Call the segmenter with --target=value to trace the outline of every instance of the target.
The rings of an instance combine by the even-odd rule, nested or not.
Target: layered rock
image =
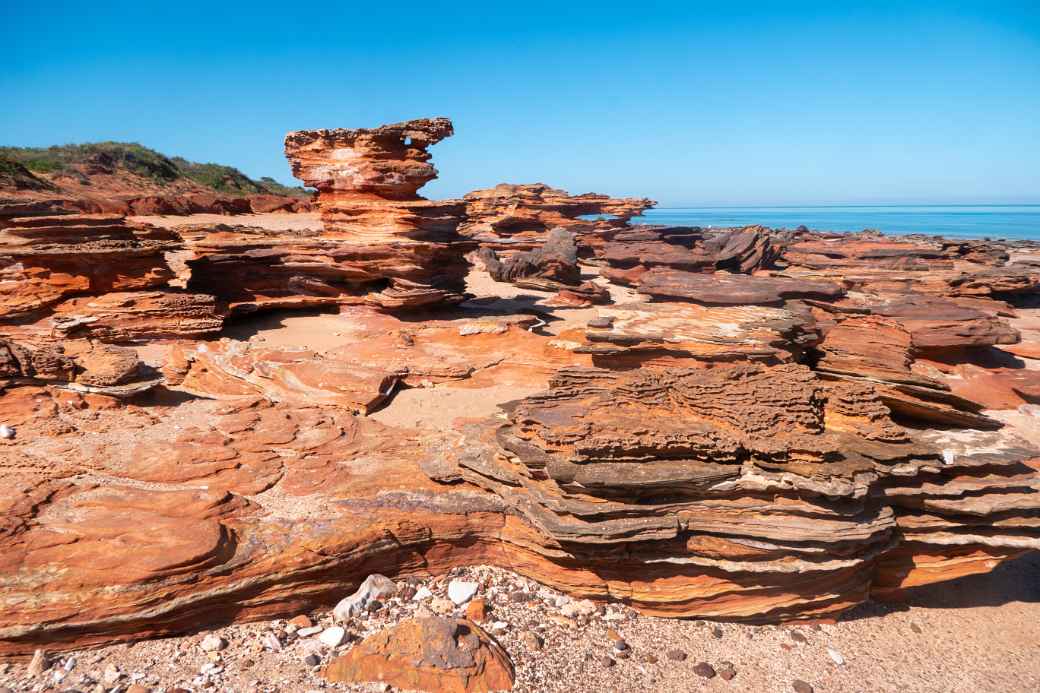
[[[481,247],[490,248],[497,251],[530,250],[540,247],[546,241],[547,231],[559,227],[578,233],[583,243],[586,235],[594,236],[608,229],[627,228],[629,220],[657,204],[647,198],[612,198],[606,195],[591,193],[572,196],[563,190],[552,188],[542,183],[516,185],[500,184],[493,188],[473,191],[465,195],[466,221],[460,227],[460,233],[480,243]],[[601,216],[609,218],[595,220],[582,220],[581,216]]]
[[[150,289],[163,286],[173,275],[163,254],[178,247],[179,239],[170,232],[145,225],[128,223],[123,217],[108,215],[65,215],[0,219],[0,304],[5,320],[22,318],[44,310],[70,296],[83,295],[97,296],[110,292]]]
[[[894,424],[873,387],[860,383],[825,384],[803,365],[743,366],[710,370],[662,369],[617,372],[595,369],[565,369],[554,378],[550,390],[513,404],[506,424],[469,425],[463,442],[443,451],[425,467],[432,477],[448,483],[466,480],[495,494],[539,532],[527,538],[546,558],[593,572],[611,585],[611,594],[651,613],[753,619],[829,614],[866,598],[876,580],[887,591],[899,585],[929,582],[913,562],[922,554],[939,563],[948,546],[958,546],[948,560],[953,566],[974,550],[974,568],[1040,544],[1032,514],[1040,504],[1040,483],[1025,462],[1038,452],[986,433],[944,439],[942,434],[920,437]],[[998,527],[1009,514],[1019,521]],[[625,579],[640,574],[638,585]]]
[[[143,365],[133,349],[97,344],[84,340],[71,340],[39,346],[21,344],[12,340],[0,339],[0,390],[9,386],[47,384],[74,391],[101,394],[117,397],[130,397],[155,387],[161,380],[158,374]]]
[[[418,189],[437,176],[426,148],[453,134],[452,122],[445,118],[415,120],[371,129],[310,130],[288,133],[284,148],[295,175],[318,191],[317,203],[325,229],[302,253],[303,263],[296,263],[294,249],[282,263],[303,282],[314,279],[331,297],[363,295],[366,300],[388,308],[408,308],[461,301],[467,265],[463,257],[467,246],[456,232],[464,212],[461,200],[431,201],[418,196]]]
[[[832,282],[814,281],[778,276],[757,276],[723,273],[712,274],[696,273],[658,267],[649,270],[640,277],[636,286],[639,292],[663,300],[684,300],[709,305],[779,305],[790,299],[811,298],[822,300],[833,300],[845,294],[843,287]]]

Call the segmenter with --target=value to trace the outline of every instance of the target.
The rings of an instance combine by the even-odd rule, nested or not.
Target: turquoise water
[[[857,231],[869,228],[891,234],[922,233],[954,237],[1023,239],[1040,240],[1040,205],[944,206],[921,206],[850,206],[661,208],[649,210],[642,216],[632,219],[633,223],[698,226],[740,226],[753,224],[792,229],[802,225],[814,230]]]

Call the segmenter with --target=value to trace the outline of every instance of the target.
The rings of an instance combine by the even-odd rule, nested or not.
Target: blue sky
[[[171,155],[235,165],[250,175],[292,180],[282,153],[282,138],[288,130],[322,127],[358,127],[442,114],[454,119],[457,135],[432,149],[442,177],[423,190],[430,197],[455,196],[500,182],[544,182],[573,191],[652,196],[663,205],[1040,202],[1040,3],[824,2],[525,2],[282,2],[72,3],[5,0],[0,4],[0,94],[0,144],[35,146],[109,139],[140,142]]]

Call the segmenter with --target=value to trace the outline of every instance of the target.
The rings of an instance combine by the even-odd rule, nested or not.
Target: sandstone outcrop
[[[578,233],[581,243],[586,235],[594,236],[608,229],[627,228],[629,220],[657,204],[647,198],[611,198],[605,195],[590,193],[573,196],[563,190],[552,188],[542,183],[516,185],[501,184],[493,188],[473,191],[464,196],[466,220],[459,228],[461,234],[478,242],[483,247],[498,251],[531,250],[539,247],[545,242],[547,231],[559,227]],[[582,220],[583,215],[607,217],[599,220]]]
[[[456,232],[465,210],[460,200],[431,201],[418,196],[418,190],[437,175],[427,148],[453,134],[452,122],[444,117],[411,121],[369,129],[310,130],[288,133],[284,148],[295,176],[318,190],[317,202],[325,229],[316,241],[320,252],[335,259],[329,272],[315,266],[309,275],[304,267],[296,267],[305,279],[313,278],[344,293],[364,294],[366,299],[388,308],[408,308],[461,301],[468,266],[463,257],[468,246]],[[351,274],[345,277],[341,262]]]
[[[395,578],[483,563],[504,566],[580,598],[622,601],[648,613],[761,622],[830,617],[871,597],[896,598],[905,590],[982,571],[1040,545],[1040,452],[1012,415],[1026,418],[1040,393],[1031,347],[1040,331],[1034,306],[1040,280],[1037,248],[1001,243],[740,229],[629,227],[625,221],[648,202],[574,198],[546,189],[512,190],[469,200],[485,228],[460,237],[461,201],[424,201],[417,190],[436,175],[427,148],[452,133],[450,121],[435,118],[370,129],[293,132],[285,143],[296,173],[319,189],[324,227],[297,231],[206,225],[166,231],[112,216],[52,215],[50,205],[0,205],[0,494],[0,654],[20,656],[196,630],[204,625],[290,614],[336,603],[374,571]],[[325,670],[330,679],[475,690],[506,685],[512,674],[489,638],[462,621],[411,622],[362,644]],[[558,293],[548,301],[470,276],[483,295],[464,301],[465,255],[479,243],[493,278]],[[614,206],[619,219],[585,223],[577,210]],[[261,309],[332,308],[312,315],[251,315]],[[618,304],[572,311],[609,293]],[[422,315],[387,309],[429,307]]]
[[[335,683],[386,683],[400,689],[454,693],[483,693],[512,690],[514,680],[513,666],[504,649],[476,624],[466,619],[422,617],[403,622],[390,629],[370,636],[347,653],[333,660],[323,671],[324,678]]]
[[[173,275],[163,254],[179,247],[179,239],[169,232],[149,226],[129,223],[122,217],[109,215],[64,215],[0,219],[0,307],[3,313],[2,321],[21,318],[48,308],[69,296],[84,295],[96,296],[110,292],[149,289],[163,286]]]

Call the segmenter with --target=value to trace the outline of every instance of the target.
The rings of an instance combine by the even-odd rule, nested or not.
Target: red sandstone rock
[[[165,284],[173,275],[163,254],[177,247],[180,239],[168,232],[146,226],[127,223],[122,217],[95,215],[66,215],[19,218],[0,220],[0,307],[3,313],[1,320],[23,317],[47,308],[67,297],[78,295],[98,295],[114,291],[129,291],[154,288]]]
[[[638,291],[658,299],[687,300],[709,305],[778,305],[788,299],[803,298],[834,299],[844,294],[844,289],[839,285],[828,282],[816,282],[780,277],[770,277],[723,273],[711,274],[701,274],[657,267],[649,270],[638,279]]]
[[[431,201],[418,196],[418,189],[437,176],[426,148],[453,134],[452,122],[445,118],[415,120],[371,129],[299,131],[287,134],[284,149],[296,176],[319,191],[317,201],[325,228],[318,241],[323,251],[354,270],[355,277],[344,278],[336,266],[330,273],[321,266],[299,268],[301,276],[332,287],[329,293],[353,293],[386,308],[409,308],[461,301],[467,265],[463,258],[467,246],[455,231],[464,213],[461,200]]]
[[[323,671],[324,678],[335,683],[384,682],[401,689],[455,693],[478,693],[511,690],[514,678],[513,665],[500,645],[472,621],[464,619],[425,617],[405,621],[390,629],[370,636],[343,655],[332,661]]]
[[[594,235],[602,230],[627,226],[628,220],[655,205],[654,201],[644,198],[626,198],[620,199],[593,193],[573,196],[562,190],[552,188],[542,183],[520,185],[500,184],[493,188],[473,191],[464,196],[466,207],[466,220],[459,228],[460,234],[479,242],[481,246],[499,251],[530,250],[542,246],[550,229],[560,227],[577,233]],[[579,216],[604,215],[612,218],[601,221],[581,220]]]

